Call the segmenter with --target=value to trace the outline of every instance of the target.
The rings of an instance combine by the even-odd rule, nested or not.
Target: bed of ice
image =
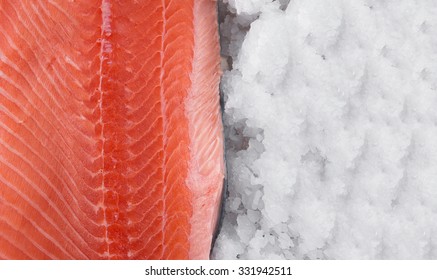
[[[304,0],[279,1],[259,0],[225,0],[220,5],[223,22],[221,26],[223,55],[228,57],[232,70],[225,72],[221,85],[225,100],[224,122],[226,126],[228,173],[229,183],[223,225],[212,255],[216,259],[437,259],[437,0]]]

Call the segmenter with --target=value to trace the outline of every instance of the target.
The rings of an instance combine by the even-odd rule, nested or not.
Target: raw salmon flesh
[[[219,209],[224,174],[222,122],[220,113],[218,87],[220,73],[216,2],[209,0],[19,0],[0,0],[0,259],[208,259]]]

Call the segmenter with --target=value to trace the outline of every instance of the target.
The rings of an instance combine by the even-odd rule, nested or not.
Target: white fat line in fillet
[[[102,178],[101,189],[103,196],[103,202],[102,206],[104,219],[103,224],[105,227],[105,232],[106,252],[104,253],[104,257],[110,257],[109,250],[108,229],[107,216],[106,218],[105,195],[106,191],[105,186],[105,149],[104,151],[105,143],[104,129],[103,114],[103,99],[104,95],[102,86],[103,82],[103,63],[109,59],[108,54],[112,52],[112,45],[110,41],[105,38],[110,36],[112,31],[111,26],[111,7],[110,0],[102,0],[101,8],[102,16],[102,20],[100,42],[101,45],[99,57],[100,57],[99,76],[99,81],[98,90],[100,94],[99,102],[99,106],[100,116],[99,123],[101,127],[100,138],[102,144],[101,151],[102,164],[100,172],[102,173]]]
[[[166,5],[165,0],[162,0],[162,21],[163,19],[162,28],[160,60],[160,94],[161,108],[163,131],[163,150],[162,173],[163,186],[162,199],[163,203],[162,218],[162,222],[161,231],[163,232],[162,243],[162,256],[164,255],[165,247],[164,241],[165,237],[164,233],[165,231],[165,224],[167,219],[165,194],[166,195],[167,184],[165,179],[166,171],[166,147],[168,139],[167,138],[167,121],[165,113],[166,113],[166,107],[164,93],[163,82],[165,73],[164,68],[165,37],[166,33]]]

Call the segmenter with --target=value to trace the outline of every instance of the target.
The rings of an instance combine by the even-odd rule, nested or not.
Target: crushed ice
[[[222,56],[227,56],[231,69],[224,73],[221,86],[225,101],[224,121],[226,128],[229,186],[223,226],[212,256],[218,259],[305,259],[396,259],[437,258],[437,16],[437,1],[314,0],[273,1],[265,0],[226,0],[221,5]]]

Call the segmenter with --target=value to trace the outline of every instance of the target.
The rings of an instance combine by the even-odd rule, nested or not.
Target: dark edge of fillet
[[[219,212],[216,224],[211,243],[210,256],[212,254],[216,240],[221,230],[224,218],[224,212],[225,206],[224,208],[225,201],[228,196],[228,168],[226,158],[226,141],[223,141],[223,152],[225,168],[224,169],[223,187],[221,193],[221,199],[219,207]],[[220,23],[224,22],[224,18],[226,14],[227,6],[221,1],[217,1],[217,16],[218,14],[217,21],[218,19],[217,31],[220,37],[220,47],[221,45],[221,40]],[[225,100],[224,102],[224,93],[221,87],[221,78],[220,80],[219,92],[220,98],[220,104],[222,123],[224,119]],[[223,122],[223,134],[225,128]]]

